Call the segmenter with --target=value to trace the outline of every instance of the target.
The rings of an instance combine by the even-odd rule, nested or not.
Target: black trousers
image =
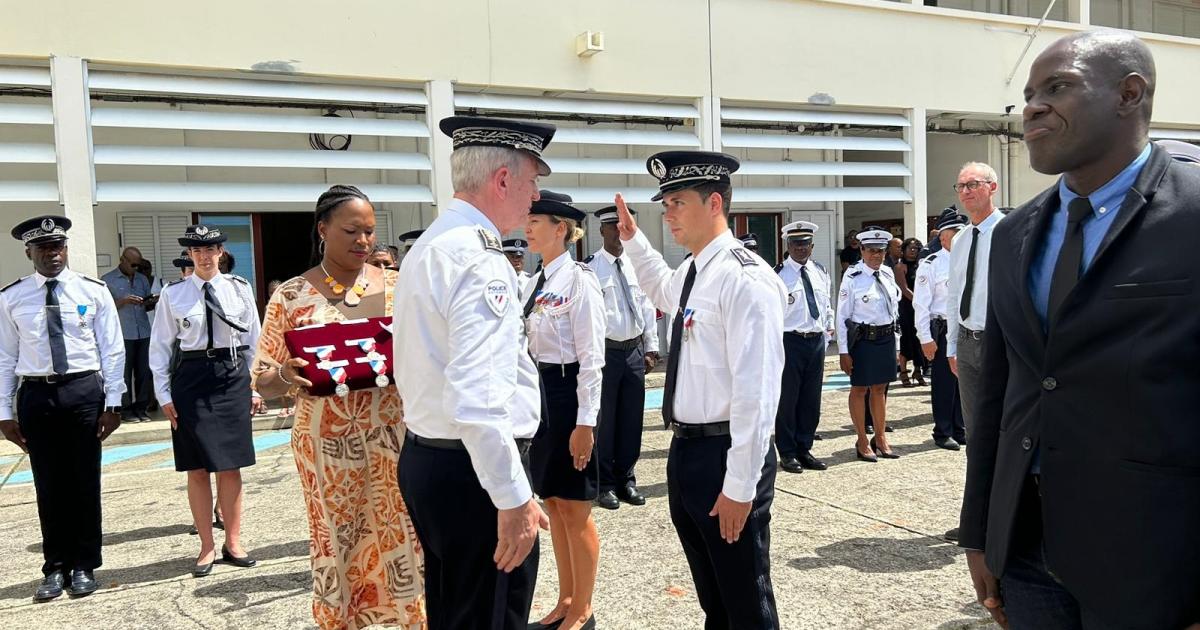
[[[597,431],[597,455],[599,459],[599,492],[605,492],[636,485],[635,467],[639,457],[642,440],[645,399],[645,363],[643,350],[639,347],[628,350],[606,349],[603,373],[601,401]]]
[[[47,575],[55,570],[94,569],[102,565],[101,547],[100,442],[97,437],[98,423],[105,401],[101,377],[96,374],[60,384],[25,382],[19,388],[16,407],[20,429],[26,439],[36,492],[44,558],[43,573]]]
[[[946,355],[947,343],[947,332],[945,320],[935,320],[930,323],[931,333],[937,343],[937,351],[932,363],[931,390],[934,422],[933,439],[940,440],[951,437],[960,441],[965,440],[965,427],[961,401],[958,390],[958,380],[951,369]]]
[[[148,353],[150,338],[133,340],[128,339],[124,341],[126,356],[124,375],[126,390],[122,400],[123,412],[126,416],[133,415],[145,415],[153,394],[153,378],[148,365]]]
[[[721,539],[718,518],[708,515],[722,490],[730,441],[729,435],[712,437],[672,440],[667,465],[670,515],[689,565],[700,604],[705,613],[705,630],[746,629],[777,629],[779,624],[770,576],[769,546],[770,542],[770,509],[773,499],[776,465],[774,449],[768,449],[750,514],[738,541],[732,544]]]
[[[428,447],[407,439],[399,459],[398,470],[400,489],[424,552],[425,566],[425,590],[429,630],[526,630],[538,569],[539,551],[537,543],[523,564],[508,574],[498,570],[493,559],[497,544],[497,511],[477,478],[467,451]],[[521,453],[527,469],[527,453]]]
[[[780,402],[775,425],[775,439],[780,458],[795,458],[810,451],[819,422],[824,365],[825,338],[823,334],[810,338],[785,333],[783,341],[785,356]]]

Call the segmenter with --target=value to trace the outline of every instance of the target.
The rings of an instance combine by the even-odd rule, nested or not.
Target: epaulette
[[[100,279],[87,275],[80,273],[76,274],[85,280],[86,280],[102,286],[107,286],[106,282]]]
[[[781,262],[772,269],[777,273],[779,273],[784,267],[784,263]]]
[[[502,241],[488,230],[480,227],[477,232],[482,244],[486,249],[493,250],[497,252],[503,253]]]
[[[595,256],[593,253],[583,260],[583,263],[591,263],[595,258]]]
[[[23,280],[30,276],[26,276],[17,279],[2,288],[0,288],[0,292],[4,292],[18,284]]]
[[[586,262],[578,262],[577,260],[576,264],[585,271],[594,273],[590,266],[587,265]]]
[[[826,268],[820,263],[818,261],[812,260],[811,262],[820,270],[828,276],[828,272]]]
[[[862,270],[858,269],[849,273],[848,276],[852,278],[858,276],[862,274]]]
[[[178,278],[178,279],[169,282],[164,286],[170,287],[168,286],[173,286],[181,283],[185,281],[186,278]]]
[[[224,274],[229,278],[240,282],[248,286],[250,284],[248,280],[240,276],[233,274]]]
[[[744,267],[756,266],[758,263],[752,254],[743,248],[736,247],[729,250],[734,256]]]
[[[936,259],[937,255],[937,253],[932,253],[925,257],[922,261],[932,261]]]

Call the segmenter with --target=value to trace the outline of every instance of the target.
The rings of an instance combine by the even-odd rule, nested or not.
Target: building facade
[[[437,121],[456,112],[537,119],[560,126],[547,157],[554,171],[541,185],[570,194],[587,210],[607,205],[619,191],[640,210],[639,222],[674,263],[684,255],[665,232],[644,162],[649,155],[672,147],[732,152],[744,162],[735,179],[733,228],[758,234],[766,259],[781,258],[780,226],[802,217],[821,225],[815,256],[832,269],[846,232],[872,222],[925,241],[930,219],[956,200],[950,187],[962,162],[987,161],[1000,173],[999,205],[1018,205],[1053,181],[1030,170],[1019,138],[1022,90],[1031,60],[1056,37],[1096,25],[1137,29],[1153,50],[1159,67],[1153,135],[1200,142],[1200,90],[1189,79],[1200,65],[1200,5],[1196,0],[923,0],[929,4],[872,0],[620,0],[602,3],[555,0],[379,1],[260,3],[158,3],[130,0],[88,5],[66,0],[11,4],[0,27],[0,215],[5,226],[37,214],[64,214],[72,219],[71,266],[84,273],[102,273],[116,264],[122,246],[137,245],[165,279],[174,277],[175,237],[193,220],[219,224],[230,234],[237,272],[253,280],[263,300],[267,282],[292,276],[307,267],[313,203],[334,182],[359,185],[378,209],[380,242],[395,244],[395,235],[429,224],[450,197],[449,141],[435,130]],[[30,273],[22,248],[15,243],[0,249],[0,282]],[[582,252],[600,247],[593,222]]]

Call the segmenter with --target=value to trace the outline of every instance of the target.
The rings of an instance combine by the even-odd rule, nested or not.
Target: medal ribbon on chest
[[[79,316],[79,326],[82,328],[87,328],[87,323],[85,317],[89,306],[85,304],[77,305],[77,312]]]
[[[683,337],[685,341],[690,337],[690,331],[694,323],[695,310],[691,308],[686,308],[683,313]]]

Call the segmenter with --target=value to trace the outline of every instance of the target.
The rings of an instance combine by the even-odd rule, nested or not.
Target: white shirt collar
[[[54,279],[58,280],[61,284],[65,284],[71,281],[76,274],[69,268],[64,268]],[[46,282],[51,279],[35,271],[33,275],[38,288],[44,287]]]
[[[988,233],[1003,216],[1003,214],[997,209],[993,209],[992,213],[977,226],[972,226],[979,229],[980,233]]]
[[[543,274],[548,278],[565,265],[570,263],[573,260],[568,252],[564,252],[552,261],[543,266]]]
[[[191,282],[197,289],[202,290],[204,282],[207,282],[211,284],[215,287],[220,279],[225,275],[219,273],[210,280],[203,280],[198,274],[194,273],[186,279]]]
[[[619,257],[611,254],[607,250],[602,247],[599,251],[599,255],[600,255],[612,265]]]
[[[700,253],[695,257],[697,272],[701,271],[721,250],[732,247],[743,247],[742,242],[733,237],[731,232],[727,229],[720,234],[704,247]]]
[[[447,205],[447,210],[455,211],[467,218],[470,222],[479,224],[483,227],[491,231],[498,237],[501,235],[500,231],[490,219],[479,209],[472,204],[462,199],[455,197]]]

